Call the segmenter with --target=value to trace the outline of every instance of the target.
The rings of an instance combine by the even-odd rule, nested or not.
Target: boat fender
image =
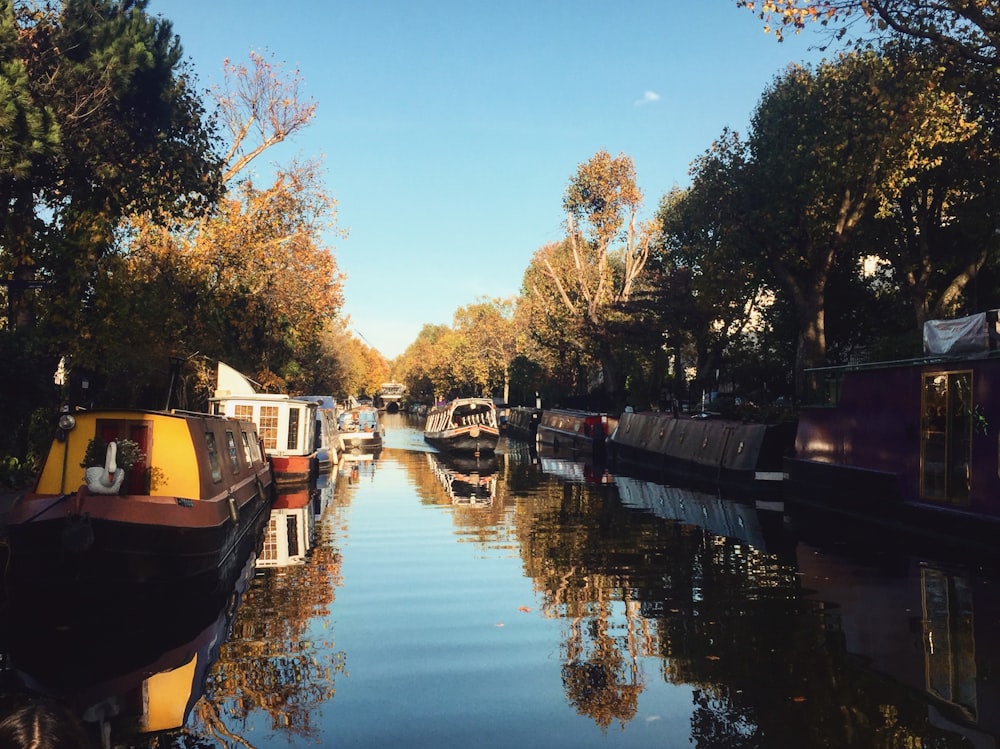
[[[230,494],[227,501],[230,518],[234,524],[238,523],[239,515],[236,499]]]

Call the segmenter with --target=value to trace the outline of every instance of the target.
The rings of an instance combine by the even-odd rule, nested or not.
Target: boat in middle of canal
[[[457,398],[442,406],[435,407],[429,411],[425,424],[424,437],[426,442],[444,452],[481,454],[494,452],[499,441],[499,429],[495,402],[490,398]]]

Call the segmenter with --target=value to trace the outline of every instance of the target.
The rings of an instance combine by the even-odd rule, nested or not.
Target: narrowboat
[[[332,396],[326,395],[308,395],[300,396],[302,400],[313,401],[317,403],[316,418],[316,433],[319,444],[317,455],[318,479],[323,476],[329,476],[334,466],[339,462],[342,446],[337,427],[338,404]]]
[[[536,431],[536,442],[538,446],[546,446],[556,450],[565,449],[573,451],[589,450],[599,453],[603,451],[608,434],[613,430],[615,421],[606,414],[570,409],[545,409],[542,413]]]
[[[492,398],[457,398],[442,406],[437,406],[428,411],[423,434],[425,442],[444,452],[480,454],[494,452],[499,441],[499,428],[495,403]]]
[[[380,451],[383,446],[384,432],[378,410],[372,406],[359,406],[339,412],[337,426],[341,443],[345,456],[351,459],[358,454],[372,456]]]
[[[608,457],[613,466],[635,472],[747,489],[766,486],[769,492],[780,486],[784,476],[783,460],[793,451],[796,425],[793,421],[774,423],[748,423],[731,419],[676,416],[667,412],[625,412],[621,416],[615,429],[608,438]]]
[[[508,435],[517,439],[531,442],[535,442],[538,425],[543,411],[539,408],[523,406],[518,406],[510,409],[508,413],[506,428]]]
[[[253,422],[256,426],[268,458],[272,466],[275,480],[278,484],[306,483],[314,481],[319,473],[321,463],[328,465],[332,463],[330,449],[322,447],[322,437],[317,428],[319,404],[314,400],[294,398],[284,394],[265,394],[256,392],[251,381],[240,373],[220,362],[218,366],[218,383],[215,396],[209,400],[213,413]]]
[[[794,457],[786,458],[785,498],[943,539],[958,539],[961,543],[995,550],[1000,524],[1000,361],[997,315],[995,311],[950,321],[928,321],[924,329],[925,355],[917,359],[809,370],[811,400],[800,407]]]
[[[63,413],[35,487],[12,505],[6,525],[13,570],[20,579],[30,580],[92,574],[109,581],[123,578],[139,582],[182,579],[215,572],[269,509],[273,496],[272,474],[254,425],[247,421],[181,411],[96,410]]]

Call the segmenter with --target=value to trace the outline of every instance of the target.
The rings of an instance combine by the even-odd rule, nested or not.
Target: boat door
[[[969,504],[971,465],[972,425],[972,371],[926,373],[922,375],[922,412],[920,461],[921,481],[921,498],[956,505]]]

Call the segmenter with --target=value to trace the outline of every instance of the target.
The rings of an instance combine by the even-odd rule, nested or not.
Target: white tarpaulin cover
[[[925,322],[923,330],[924,350],[925,354],[955,354],[987,352],[996,349],[1000,338],[1000,327],[998,327],[998,309],[949,320],[930,320]]]

